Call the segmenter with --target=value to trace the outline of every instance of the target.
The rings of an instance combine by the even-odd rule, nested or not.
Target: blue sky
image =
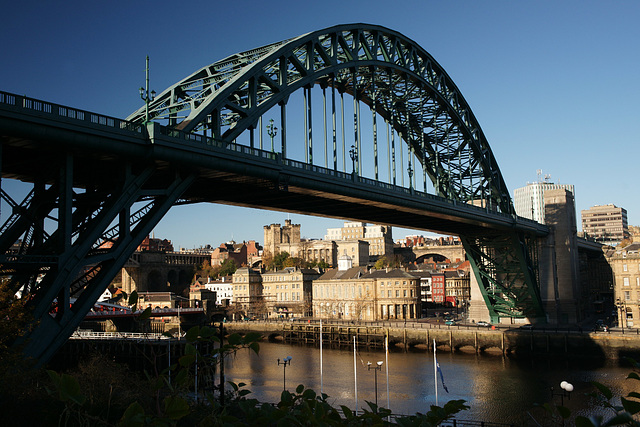
[[[200,68],[228,55],[338,24],[358,22],[381,25],[406,35],[427,50],[446,69],[466,99],[484,130],[510,191],[537,179],[536,172],[539,168],[555,182],[575,184],[577,214],[593,205],[612,203],[627,209],[630,225],[640,225],[637,166],[640,155],[640,2],[628,0],[611,1],[466,1],[377,1],[214,1],[74,1],[57,2],[25,0],[3,4],[2,43],[0,67],[0,90],[123,118],[142,105],[137,89],[144,84],[145,55],[151,57],[151,87],[159,92]],[[172,240],[176,246],[188,248],[230,240],[262,240],[262,225],[286,220],[287,214],[210,205],[173,208],[157,227],[154,235]],[[303,236],[322,238],[327,227],[340,226],[341,221],[290,215],[294,222],[301,223]],[[396,230],[393,238],[400,238],[409,232]]]

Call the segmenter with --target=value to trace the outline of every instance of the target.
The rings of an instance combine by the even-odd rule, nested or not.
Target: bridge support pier
[[[540,278],[540,293],[549,324],[571,324],[582,320],[582,308],[580,304],[580,289],[578,255],[576,236],[577,231],[574,200],[572,193],[564,189],[548,190],[544,192],[545,216],[545,222],[550,227],[551,233],[540,242],[539,270]]]
[[[479,287],[475,274],[470,274],[470,299],[468,309],[468,314],[469,320],[480,321],[490,321],[490,314]]]

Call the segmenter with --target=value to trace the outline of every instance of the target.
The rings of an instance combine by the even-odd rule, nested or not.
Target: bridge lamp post
[[[278,365],[283,365],[283,390],[286,390],[286,367],[291,364],[291,362],[292,357],[288,356],[283,359],[284,360],[277,359]]]
[[[367,362],[367,367],[369,371],[373,369],[374,371],[375,396],[375,401],[376,407],[378,404],[378,397],[377,376],[377,372],[381,370],[382,369],[383,361],[378,361],[374,366],[371,362]]]
[[[154,91],[149,92],[149,57],[147,54],[146,59],[146,76],[145,87],[140,87],[139,90],[140,96],[143,101],[145,101],[145,124],[149,123],[149,105],[151,101],[153,101],[157,93]]]
[[[270,118],[268,126],[267,124],[266,126],[268,135],[270,136],[271,142],[271,152],[274,152],[274,138],[277,134],[277,132],[278,128],[273,125],[274,120]]]
[[[412,180],[413,172],[414,172],[410,163],[408,167],[409,185],[409,189],[412,190],[413,188],[413,184]]]
[[[358,155],[357,148],[353,145],[352,144],[350,151],[349,149],[349,154],[352,161],[352,174],[356,176],[356,163],[358,160]]]

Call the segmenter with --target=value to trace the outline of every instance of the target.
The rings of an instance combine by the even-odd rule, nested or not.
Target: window
[[[623,271],[625,272],[629,271],[628,270],[627,264],[623,264]]]
[[[397,299],[399,296],[399,290],[396,290],[396,291],[395,295]]]
[[[629,279],[630,278],[626,277],[624,278],[623,279],[623,285],[625,286],[629,286]]]
[[[630,291],[624,291],[624,294],[625,300],[628,300],[626,301],[630,300]]]

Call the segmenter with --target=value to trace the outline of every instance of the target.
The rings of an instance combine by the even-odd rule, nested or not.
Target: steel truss
[[[158,169],[152,164],[139,168],[127,163],[114,173],[115,182],[101,181],[82,189],[73,188],[74,159],[70,153],[60,159],[51,159],[54,164],[59,160],[60,172],[52,184],[36,183],[31,191],[19,205],[4,190],[1,197],[12,206],[12,214],[3,226],[0,235],[0,269],[3,276],[11,277],[9,286],[22,294],[27,309],[33,310],[36,323],[24,342],[26,354],[44,362],[50,358],[78,326],[92,306],[133,252],[185,190],[195,180],[192,175],[174,172],[170,179],[158,180]],[[19,248],[13,244],[24,235]],[[165,183],[159,188],[157,182]]]
[[[521,233],[513,232],[497,235],[486,235],[473,237],[467,236],[460,236],[469,260],[472,266],[483,297],[489,310],[492,321],[497,323],[501,317],[524,317],[532,319],[544,319],[544,313],[539,292],[537,270],[537,247],[535,238],[528,238]]]

